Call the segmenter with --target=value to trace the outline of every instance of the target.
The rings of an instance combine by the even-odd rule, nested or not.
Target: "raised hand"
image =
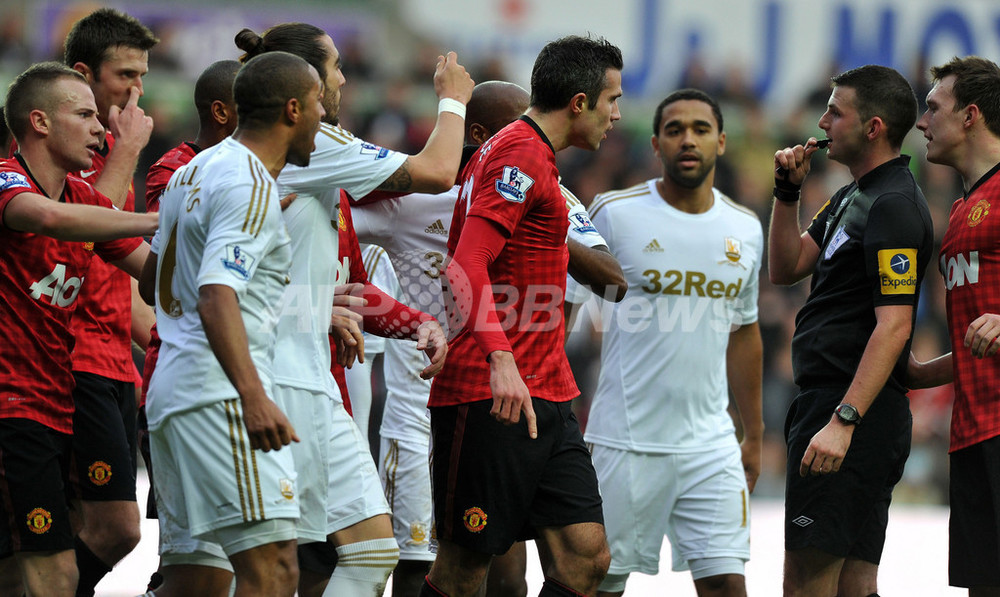
[[[434,88],[439,98],[452,98],[466,105],[471,97],[475,83],[462,65],[457,62],[457,53],[450,52],[445,56],[439,56],[434,76]]]
[[[125,143],[137,149],[142,149],[149,141],[153,128],[153,121],[137,104],[141,93],[137,87],[131,87],[130,96],[124,108],[111,105],[108,116],[108,127],[117,144]]]

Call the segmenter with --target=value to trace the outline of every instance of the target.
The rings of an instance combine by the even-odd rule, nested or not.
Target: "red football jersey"
[[[964,346],[964,338],[970,324],[983,313],[1000,313],[1000,178],[998,166],[976,184],[966,198],[957,200],[952,207],[947,228],[940,251],[940,266],[946,284],[947,312],[953,355],[955,398],[952,414],[950,452],[1000,435],[1000,356],[977,359]]]
[[[145,181],[145,199],[147,212],[159,212],[159,200],[171,177],[177,170],[188,163],[202,149],[191,143],[185,142],[167,152],[149,168]]]
[[[158,212],[160,198],[174,172],[189,162],[201,149],[192,143],[184,142],[175,148],[168,151],[155,163],[148,170],[145,182],[146,193],[145,197],[147,212]],[[150,330],[150,340],[146,350],[142,375],[140,406],[144,405],[150,379],[155,367],[161,342],[155,323]]]
[[[89,271],[87,288],[80,294],[72,325],[77,340],[73,353],[73,371],[92,373],[120,381],[133,382],[139,379],[132,357],[131,342],[131,281],[129,275],[101,260],[94,260]],[[94,156],[92,167],[78,174],[91,184],[99,177],[114,143],[113,137],[107,132],[105,148]],[[131,183],[123,210],[132,212],[135,208],[134,188]]]
[[[571,400],[579,394],[565,354],[563,313],[562,308],[567,273],[568,255],[566,244],[569,211],[559,185],[554,150],[542,132],[525,116],[493,136],[470,160],[463,174],[462,188],[455,210],[448,243],[449,254],[453,256],[468,216],[477,216],[493,222],[505,232],[507,240],[502,250],[488,267],[497,317],[511,346],[519,372],[533,397],[559,402]],[[472,323],[459,321],[460,331],[452,341],[444,370],[434,379],[429,404],[434,407],[491,399],[489,366],[483,350],[469,332],[469,325],[485,325],[485,313],[471,314]],[[459,311],[469,303],[462,295],[478,289],[463,288],[453,279],[449,268],[449,285]]]
[[[71,318],[78,305],[84,280],[88,288],[93,282],[89,272],[94,252],[109,261],[127,257],[140,243],[142,239],[129,239],[99,243],[66,242],[39,235],[11,230],[0,224],[0,251],[5,256],[0,262],[0,316],[5,323],[0,328],[0,417],[31,419],[63,433],[72,433],[73,390],[70,355],[74,342],[70,327]],[[23,192],[44,193],[18,158],[0,160],[0,223],[4,211],[12,198]],[[62,200],[67,203],[81,203],[111,207],[111,202],[83,180],[69,175]]]

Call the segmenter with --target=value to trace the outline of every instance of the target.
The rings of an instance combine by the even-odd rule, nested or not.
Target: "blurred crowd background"
[[[697,87],[714,95],[723,104],[727,149],[720,161],[715,183],[724,193],[758,213],[766,232],[770,208],[774,150],[823,134],[816,126],[830,95],[829,76],[870,61],[890,65],[907,75],[921,102],[929,89],[927,67],[959,54],[978,53],[990,57],[997,33],[986,39],[980,29],[998,21],[989,2],[977,0],[930,0],[822,3],[818,0],[704,0],[693,7],[666,0],[623,0],[617,2],[541,0],[299,0],[284,6],[252,0],[220,2],[130,0],[106,3],[138,17],[162,39],[152,51],[141,106],[154,118],[155,130],[135,177],[137,197],[143,196],[142,182],[149,164],[183,140],[193,140],[197,127],[192,98],[194,78],[213,60],[239,57],[232,38],[245,25],[260,32],[277,22],[308,21],[329,31],[341,52],[346,80],[341,121],[345,127],[370,142],[411,153],[419,152],[434,124],[437,101],[431,80],[437,55],[454,49],[476,82],[499,78],[528,86],[531,59],[546,41],[567,33],[603,34],[624,49],[627,75],[620,121],[597,153],[570,149],[558,155],[563,182],[586,204],[598,193],[630,186],[661,173],[650,147],[653,111],[662,96],[679,87]],[[768,282],[766,263],[761,275],[760,320],[764,342],[764,411],[767,439],[758,496],[780,496],[783,490],[784,450],[782,431],[787,406],[797,390],[791,380],[790,342],[796,313],[808,293],[808,281],[793,287],[777,287]],[[31,62],[61,58],[62,41],[72,22],[105,3],[49,0],[4,0],[0,9],[0,84],[5,85]],[[897,501],[942,504],[947,500],[947,455],[951,388],[910,392],[914,422],[912,451],[904,479],[894,492]],[[962,194],[961,183],[951,170],[926,163],[923,137],[914,129],[903,148],[930,204],[939,243],[952,202]],[[927,359],[947,351],[943,284],[935,256],[924,282],[913,349],[918,358]],[[583,395],[577,404],[583,422],[600,364],[600,325],[584,325],[572,333],[566,346]],[[837,188],[851,180],[845,168],[818,155],[802,192],[803,227]]]

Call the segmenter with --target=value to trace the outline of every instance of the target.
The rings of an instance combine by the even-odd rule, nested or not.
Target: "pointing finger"
[[[139,87],[133,86],[130,89],[130,96],[126,106],[137,106],[140,95]]]

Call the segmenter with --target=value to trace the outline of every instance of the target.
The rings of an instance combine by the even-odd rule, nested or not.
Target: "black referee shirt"
[[[794,380],[801,388],[824,387],[847,387],[853,378],[863,352],[876,324],[874,308],[881,305],[909,304],[914,306],[914,320],[920,284],[933,252],[933,227],[926,200],[908,168],[909,156],[901,156],[880,165],[857,181],[841,188],[817,214],[807,231],[821,249],[812,278],[809,297],[797,316],[792,345]],[[909,339],[886,385],[905,392],[903,382],[910,346]]]

